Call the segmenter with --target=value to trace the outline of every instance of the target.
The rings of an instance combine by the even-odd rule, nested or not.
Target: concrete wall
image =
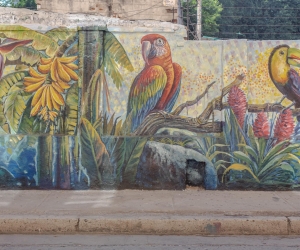
[[[145,19],[152,20],[156,20],[172,22],[173,18],[175,21],[177,18],[177,2],[174,8],[174,17],[173,14],[173,7],[163,5],[163,1],[137,0],[71,0],[35,0],[41,10],[46,11],[50,11],[62,13],[88,13],[99,14],[105,16],[116,17],[127,20],[141,20]]]
[[[54,13],[24,12],[22,17],[16,10],[2,9],[0,19],[11,24],[0,26],[0,53],[4,60],[0,82],[0,186],[4,188],[83,189],[112,189],[127,188],[150,189],[184,189],[186,185],[203,186],[207,189],[293,189],[299,186],[300,164],[299,124],[295,118],[300,112],[296,109],[283,109],[292,103],[290,99],[278,104],[283,94],[277,89],[278,83],[269,75],[282,72],[281,79],[288,76],[286,92],[287,97],[297,102],[297,87],[299,76],[299,69],[288,64],[298,65],[282,57],[288,52],[295,59],[299,53],[300,41],[254,41],[238,40],[216,41],[185,41],[184,27],[167,23],[152,23],[132,22],[88,16],[67,15],[58,19],[59,15]],[[54,25],[46,26],[47,15],[52,17]],[[20,20],[25,21],[22,26],[17,24]],[[65,26],[57,25],[63,21]],[[275,62],[272,55],[277,55]]]

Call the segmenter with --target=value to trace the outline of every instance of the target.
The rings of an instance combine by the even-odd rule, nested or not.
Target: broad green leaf
[[[121,133],[121,135],[129,135],[131,132],[132,115],[132,111],[126,118],[122,126]]]
[[[207,157],[211,162],[216,156],[221,155],[227,156],[231,158],[236,158],[234,157],[230,154],[225,152],[219,151],[215,151],[214,153],[209,156],[211,157]]]
[[[13,25],[8,28],[10,29],[0,32],[0,37],[5,38],[9,38],[21,40],[33,40],[32,45],[33,48],[40,51],[45,51],[48,56],[52,57],[56,54],[55,53],[59,46],[58,46],[57,42],[52,39],[44,34],[38,32],[25,27],[16,25]]]
[[[283,164],[280,164],[279,168],[280,168],[285,171],[289,171],[289,172],[293,173],[294,176],[295,174],[293,167],[289,164],[285,162],[281,163]]]
[[[248,128],[248,134],[251,145],[252,149],[253,148],[257,155],[259,154],[259,146],[257,142],[257,139],[254,135],[253,129],[251,125],[249,125]]]
[[[250,155],[255,159],[259,158],[258,157],[256,151],[251,147],[245,144],[238,144],[239,147],[241,147],[245,148],[246,152]]]
[[[295,172],[293,168],[289,163],[283,162],[280,165],[275,168],[270,170],[267,174],[266,173],[262,179],[261,177],[261,183],[266,184],[268,184],[268,182],[272,185],[284,185],[294,183],[295,173]]]
[[[259,151],[259,157],[260,161],[258,162],[262,162],[264,158],[266,146],[267,144],[267,139],[263,138],[258,138],[258,143],[259,147],[258,145]]]
[[[17,85],[21,86],[23,83],[23,81],[24,77],[28,76],[28,71],[18,71],[20,72],[15,72],[7,75],[1,78],[0,83],[0,99],[7,95],[11,87],[17,84]]]
[[[206,156],[208,159],[210,155],[212,150],[218,147],[229,147],[229,145],[221,144],[214,144],[216,145],[212,145],[208,150],[206,154]]]
[[[66,40],[70,35],[74,33],[75,32],[69,29],[70,28],[62,27],[58,27],[60,28],[55,28],[50,30],[45,33],[45,35],[52,39],[53,41],[58,42],[59,40],[62,41]]]
[[[10,89],[6,98],[5,97],[4,106],[4,111],[5,117],[6,117],[11,129],[16,132],[18,131],[18,128],[21,117],[26,107],[25,103],[28,99],[29,95],[24,93],[23,89],[15,85],[10,88]]]
[[[73,32],[59,47],[56,52],[55,56],[59,57],[66,56],[73,56],[77,54],[78,52],[78,34],[77,32]]]
[[[253,162],[249,157],[249,156],[244,153],[240,151],[236,151],[232,153],[234,154],[233,155],[238,159],[244,162],[245,163],[246,163],[250,166],[254,165],[253,164]]]
[[[40,58],[44,56],[38,51],[32,48],[23,46],[21,47],[17,47],[13,50],[10,52],[6,54],[6,58],[5,65],[17,65],[24,64],[32,66],[37,64],[40,62]]]
[[[224,171],[222,178],[222,182],[224,183],[224,178],[229,171],[231,170],[242,171],[246,171],[250,173],[257,182],[261,182],[259,180],[249,167],[242,164],[238,164],[237,163],[233,164]]]
[[[123,47],[114,35],[110,32],[105,32],[105,37],[104,48],[105,52],[104,61],[104,66],[105,70],[112,79],[117,88],[119,89],[122,84],[123,80],[123,78],[119,70],[119,68],[124,68],[130,71],[133,71],[134,69],[128,57],[126,52]]]
[[[106,135],[111,135],[112,129],[113,131],[114,121],[114,113],[110,118],[107,123],[107,128]]]
[[[271,149],[264,159],[262,163],[262,165],[264,165],[269,161],[279,154],[283,153],[287,153],[291,152],[295,149],[299,148],[300,145],[298,144],[292,144],[285,148],[283,148],[284,145],[290,141],[288,139],[277,144],[272,148]]]
[[[293,154],[287,153],[282,153],[277,155],[265,165],[262,169],[258,174],[258,176],[263,176],[264,173],[269,171],[272,170],[277,167],[284,161],[294,161],[298,163],[299,163],[299,159],[295,156]]]
[[[81,163],[87,170],[89,176],[91,180],[91,185],[102,185],[101,169],[109,167],[110,164],[109,159],[109,155],[104,144],[101,139],[99,135],[88,120],[84,118],[81,118],[80,127],[80,133],[81,155]]]
[[[126,160],[126,154],[127,150],[131,151],[127,142],[129,139],[128,137],[119,137],[115,145],[114,149],[111,154],[111,160],[112,164],[116,170],[117,180],[121,182],[122,178],[122,173],[124,164]]]
[[[269,158],[269,160],[273,159],[276,155],[283,154],[291,153],[295,150],[300,148],[300,144],[290,144],[290,145],[282,149],[274,155],[273,156]]]
[[[33,117],[30,115],[31,109],[31,103],[32,97],[27,101],[26,106],[26,107],[20,119],[20,121],[17,133],[26,134],[42,134],[46,133],[46,129],[47,125],[44,121],[39,119],[37,116]]]
[[[134,184],[137,171],[137,169],[140,159],[140,157],[143,152],[144,147],[147,142],[147,138],[143,137],[140,137],[136,143],[131,153],[129,158],[126,163],[126,165],[124,169],[123,182]]]
[[[78,111],[79,113],[78,106],[78,84],[76,83],[74,83],[68,91],[66,97],[66,121],[65,126],[66,124],[66,128],[65,130],[68,135],[72,135],[76,134],[78,121]]]
[[[84,98],[83,115],[89,120],[93,123],[98,119],[99,119],[100,113],[101,93],[102,88],[103,84],[103,72],[99,69],[97,70],[96,70],[92,77],[90,81],[86,92],[83,98]]]
[[[4,114],[4,109],[3,104],[4,103],[0,102],[0,127],[1,127],[7,122],[6,118]]]

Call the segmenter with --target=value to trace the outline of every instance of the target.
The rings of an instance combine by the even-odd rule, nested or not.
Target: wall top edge
[[[84,27],[89,27],[93,26],[98,27],[110,27],[111,30],[115,30],[117,31],[122,28],[131,32],[139,32],[142,30],[148,31],[154,30],[158,31],[175,32],[179,30],[185,30],[185,27],[182,25],[165,22],[150,20],[137,20],[135,21],[125,20],[98,15],[86,14],[81,13],[73,14],[63,14],[55,12],[45,11],[34,11],[26,9],[18,9],[14,8],[0,7],[0,21],[1,25],[20,25],[31,28],[35,26],[35,30],[43,31],[47,31],[52,28],[63,27],[75,30],[79,29],[84,31]],[[112,28],[114,27],[121,27],[118,29]],[[8,28],[2,29],[0,30],[8,30]]]

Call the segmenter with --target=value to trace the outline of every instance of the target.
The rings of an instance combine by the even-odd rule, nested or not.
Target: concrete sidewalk
[[[100,191],[96,190],[82,191],[0,191],[0,233],[89,233],[131,234],[208,235],[289,235],[300,234],[300,191],[277,192],[257,191],[207,191],[194,188],[183,191],[140,191],[134,190],[112,191]]]

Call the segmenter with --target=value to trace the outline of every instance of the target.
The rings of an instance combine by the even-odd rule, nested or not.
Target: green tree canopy
[[[2,0],[0,6],[3,7],[8,7],[23,8],[36,9],[37,5],[36,6],[35,0],[19,0],[18,2],[14,0]]]
[[[235,38],[258,39],[266,40],[267,39],[286,39],[288,40],[300,38],[300,27],[299,23],[300,19],[300,13],[299,0],[223,0],[219,0],[223,6],[223,10],[221,14],[221,17],[218,22],[220,26],[219,38]]]
[[[217,33],[218,35],[219,30],[219,26],[218,19],[220,18],[222,10],[222,6],[218,0],[202,0],[202,36],[212,36]],[[189,36],[190,39],[195,39],[196,37],[197,10],[197,0],[188,0],[182,3],[183,11],[183,18],[184,24],[189,26],[190,33]]]

